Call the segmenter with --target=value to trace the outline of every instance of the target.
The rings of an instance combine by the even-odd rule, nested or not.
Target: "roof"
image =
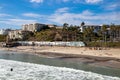
[[[101,26],[99,25],[83,25],[86,26]]]

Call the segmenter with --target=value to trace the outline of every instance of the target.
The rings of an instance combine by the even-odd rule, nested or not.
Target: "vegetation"
[[[0,42],[5,42],[6,40],[6,35],[0,35]]]
[[[38,41],[53,41],[55,36],[55,32],[54,32],[50,30],[43,30],[43,31],[35,33],[35,39]]]
[[[120,42],[106,42],[108,43],[102,42],[103,43],[99,42],[91,42],[86,45],[89,47],[107,47],[120,48]]]

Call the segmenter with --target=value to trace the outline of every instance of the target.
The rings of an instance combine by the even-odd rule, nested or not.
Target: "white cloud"
[[[36,18],[43,16],[35,13],[25,13],[21,15],[23,15],[23,16]]]
[[[82,12],[82,15],[93,15],[93,13],[88,10],[86,10]]]
[[[98,3],[104,0],[85,0],[87,4],[88,3],[92,3],[90,4]]]
[[[30,0],[30,2],[41,3],[44,1],[42,0]]]
[[[4,17],[11,16],[11,15],[3,13],[0,13],[0,17]]]
[[[33,20],[23,19],[8,19],[0,21],[0,23],[9,24],[10,25],[14,25],[21,26],[23,24],[33,23],[37,22],[37,20]]]
[[[118,4],[110,4],[103,7],[107,10],[114,10],[120,7],[120,5]]]
[[[89,24],[104,24],[108,23],[106,24],[115,23],[120,24],[119,20],[120,21],[119,15],[120,17],[120,12],[116,12],[102,13],[97,13],[99,14],[94,13],[89,10],[86,10],[80,13],[70,13],[68,10],[70,9],[66,7],[67,8],[61,8],[55,11],[53,14],[49,15],[45,15],[29,13],[24,14],[24,16],[36,18],[39,22],[45,21],[49,23],[62,24],[66,22],[70,24],[78,25],[83,21],[84,21]]]
[[[60,8],[54,12],[58,13],[63,13],[68,12],[69,8],[67,7],[63,7],[65,8]]]
[[[85,3],[90,4],[96,4],[103,1],[104,0],[53,0],[53,1],[58,3],[67,2],[76,3],[87,4]]]
[[[83,21],[87,24],[109,24],[111,23],[120,24],[119,20],[120,21],[119,15],[120,17],[120,12],[116,12],[102,13],[97,14],[92,12],[88,10],[86,10],[80,13],[71,13],[67,11],[68,12],[64,12],[64,10],[62,14],[60,10],[60,13],[56,13],[57,9],[53,14],[49,15],[45,15],[29,13],[24,14],[24,17],[28,16],[26,17],[30,19],[13,18],[8,19],[4,19],[4,18],[0,20],[0,23],[13,26],[21,26],[22,24],[26,24],[38,22],[50,23],[55,24],[61,24],[61,25],[66,22],[66,23],[76,25],[81,25],[79,24]],[[31,19],[31,17],[36,17],[36,19]],[[41,17],[43,17],[42,19],[38,19]]]
[[[120,17],[120,12],[114,12],[108,13],[96,14],[91,12],[87,10],[85,11],[84,11],[81,13],[76,14],[78,13],[67,13],[69,12],[58,14],[59,13],[55,13],[48,18],[49,21],[54,22],[60,24],[62,24],[66,22],[70,24],[74,24],[78,25],[83,21],[84,21],[90,24],[101,24],[108,23],[106,24],[115,23],[120,24],[119,20],[120,21],[119,15]]]

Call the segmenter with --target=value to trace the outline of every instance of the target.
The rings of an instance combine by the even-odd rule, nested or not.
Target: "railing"
[[[70,46],[83,47],[85,46],[84,42],[79,42],[81,41],[77,42],[45,42],[31,41],[19,41],[17,42],[23,46],[34,46],[32,45],[41,46]]]

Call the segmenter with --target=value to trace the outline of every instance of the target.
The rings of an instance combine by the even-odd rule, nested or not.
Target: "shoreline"
[[[85,52],[85,48],[68,47],[54,47],[56,46],[52,47],[47,46],[41,47],[25,46],[17,46],[19,47],[9,48],[0,48],[2,50],[6,50],[18,52],[24,52],[34,54],[36,54],[43,57],[54,58],[68,61],[75,62],[82,62],[89,65],[94,66],[100,66],[114,68],[120,69],[120,60],[119,56],[120,57],[119,55],[120,53],[118,52],[115,52],[116,55],[115,55],[111,57],[111,55],[107,55],[106,57],[106,54],[105,54],[101,56],[100,55],[101,53],[98,52],[103,52],[99,50],[97,51],[98,50],[86,50]],[[97,55],[89,54],[89,51],[91,54],[91,51],[93,52],[97,52],[100,54]],[[77,50],[82,50],[80,51],[79,52],[79,53],[72,53],[72,51],[77,52]],[[113,51],[117,50],[119,51],[119,49],[112,49]],[[107,52],[109,52],[112,50],[107,50]],[[65,51],[69,51],[70,52],[65,52]],[[84,51],[84,53],[80,53],[83,52]],[[106,52],[105,50],[104,54]],[[112,55],[114,54],[113,52]],[[61,49],[63,50],[60,50]],[[116,56],[117,55],[117,58]]]

